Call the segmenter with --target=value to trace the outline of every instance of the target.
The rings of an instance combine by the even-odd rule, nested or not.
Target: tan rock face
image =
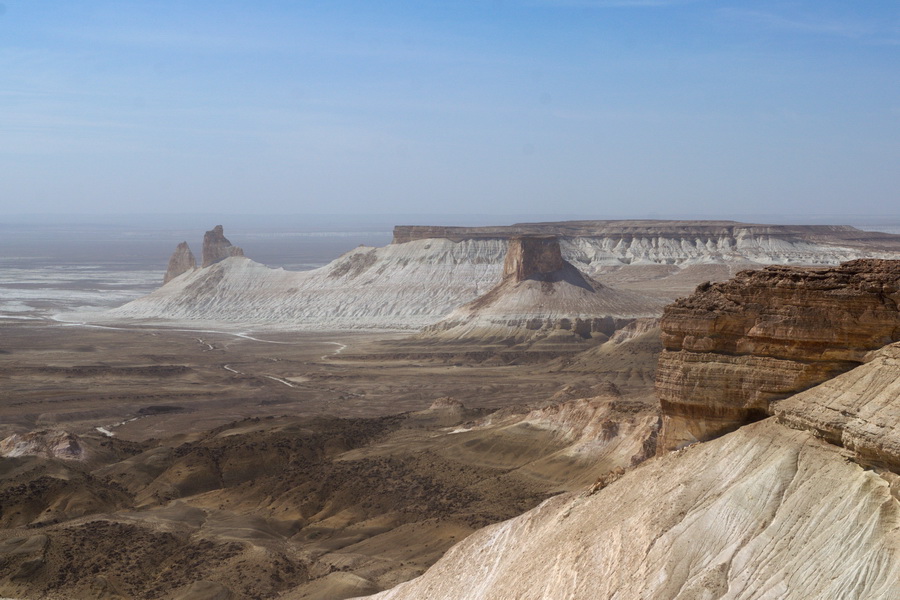
[[[233,246],[229,240],[224,236],[222,225],[217,225],[214,229],[206,232],[204,236],[202,255],[202,267],[207,267],[226,258],[234,256],[244,256],[243,250],[239,247]]]
[[[778,266],[758,271],[744,271],[725,283],[701,285],[694,294],[667,307],[661,322],[663,350],[657,371],[656,389],[665,417],[660,449],[673,449],[690,442],[709,439],[770,413],[769,403],[821,383],[862,363],[867,352],[900,339],[900,261],[856,260],[833,268],[812,269]]]
[[[847,460],[846,452],[804,431],[794,431],[767,420],[710,442],[646,462],[596,492],[558,495],[519,517],[484,528],[453,547],[422,576],[372,597],[376,600],[592,599],[596,598],[708,600],[765,599],[793,600],[824,599],[886,600],[896,598],[900,564],[899,506],[885,479]]]
[[[196,268],[196,260],[186,241],[179,244],[170,258],[164,280],[164,284],[186,272]]]
[[[771,404],[771,411],[780,422],[793,428],[813,431],[820,437],[854,452],[856,461],[888,468],[900,473],[900,366],[900,344],[892,344],[874,352],[867,363],[811,389]]]
[[[523,281],[533,277],[551,273],[564,269],[565,263],[562,257],[558,238],[554,236],[523,236],[511,238],[504,264],[503,278],[511,277],[518,281]]]

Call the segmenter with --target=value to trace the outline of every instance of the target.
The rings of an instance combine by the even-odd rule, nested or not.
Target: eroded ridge
[[[758,271],[743,271],[727,282],[701,285],[694,294],[667,307],[661,321],[663,350],[657,370],[656,389],[666,421],[661,442],[664,449],[673,449],[690,442],[709,439],[770,413],[770,403],[811,387],[862,364],[868,352],[900,339],[900,314],[896,305],[900,297],[900,260],[854,260],[836,267],[815,269],[774,266]]]

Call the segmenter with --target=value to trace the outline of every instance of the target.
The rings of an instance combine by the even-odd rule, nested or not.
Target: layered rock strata
[[[804,600],[819,599],[887,600],[896,598],[900,569],[900,507],[884,478],[847,460],[846,452],[804,431],[793,431],[768,419],[712,441],[645,462],[612,483],[582,493],[558,495],[519,517],[482,529],[453,547],[422,576],[372,597],[378,600],[457,600],[597,598],[692,599],[719,600],[756,599]]]
[[[563,259],[559,239],[553,236],[518,236],[510,239],[501,282],[481,296],[459,308],[423,332],[422,338],[433,337],[442,341],[472,341],[509,344],[540,340],[542,344],[584,340],[605,341],[617,330],[638,318],[656,315],[663,304],[658,300],[635,293],[617,290],[601,284]]]
[[[475,240],[504,240],[523,235],[551,235],[566,239],[585,238],[606,239],[609,251],[625,253],[630,249],[650,255],[653,249],[664,251],[669,246],[687,251],[730,253],[740,254],[755,247],[792,251],[792,247],[824,245],[847,250],[864,246],[876,251],[895,251],[897,236],[887,233],[863,231],[850,226],[824,225],[776,225],[743,223],[732,221],[611,220],[610,220],[597,221],[575,221],[513,224],[508,226],[464,227],[440,226],[395,226],[393,234],[393,243],[398,244],[427,239],[448,239],[452,241]]]
[[[525,234],[558,236],[561,257],[589,277],[600,279],[611,288],[658,298],[664,303],[691,292],[702,281],[728,279],[739,269],[771,264],[833,265],[859,257],[900,257],[900,236],[860,231],[850,227],[771,226],[712,221],[575,221],[478,228],[396,228],[395,243],[380,248],[362,247],[351,250],[328,265],[311,271],[295,272],[272,269],[236,255],[185,274],[150,295],[109,312],[74,315],[69,318],[94,322],[163,321],[168,323],[314,329],[381,328],[411,330],[433,324],[462,305],[478,298],[502,279],[505,256],[512,237]],[[241,253],[224,242],[213,244],[226,247],[225,254]],[[225,238],[214,229],[210,238]],[[531,327],[544,327],[535,321]]]
[[[222,225],[216,225],[214,229],[206,232],[204,236],[202,251],[202,267],[204,268],[230,257],[240,256],[244,256],[243,250],[239,247],[233,246],[229,240],[224,236]]]
[[[554,236],[518,236],[510,240],[504,263],[503,279],[512,278],[518,283],[530,278],[544,279],[565,268],[566,264],[562,256],[558,238]]]
[[[775,266],[758,271],[743,271],[727,282],[701,285],[694,294],[667,307],[661,321],[663,351],[657,368],[656,389],[665,418],[660,449],[672,449],[694,441],[710,439],[770,413],[770,403],[819,384],[862,363],[868,352],[900,339],[900,261],[855,260],[833,268],[809,269]]]
[[[170,258],[163,283],[165,284],[186,272],[191,271],[196,268],[197,264],[195,258],[186,241],[178,245]]]
[[[810,430],[827,441],[853,451],[858,462],[881,467],[900,473],[900,344],[893,344],[874,352],[867,363],[811,389],[771,404],[770,409],[780,422],[793,428]]]

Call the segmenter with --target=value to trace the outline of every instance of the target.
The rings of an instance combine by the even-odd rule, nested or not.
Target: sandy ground
[[[385,589],[421,573],[453,545],[480,527],[521,514],[552,494],[585,486],[640,455],[656,418],[650,395],[657,348],[655,333],[623,350],[598,347],[576,354],[498,354],[460,347],[450,352],[415,347],[398,334],[248,333],[70,326],[44,321],[12,320],[0,326],[0,438],[39,430],[63,430],[77,435],[88,459],[81,462],[26,456],[0,460],[0,594],[18,598],[344,598]],[[579,410],[551,410],[532,422],[521,422],[529,409],[602,394],[587,413],[603,420],[612,444],[589,455],[570,435],[569,419],[585,420]]]
[[[112,329],[23,321],[0,326],[0,435],[58,426],[79,434],[101,426],[126,439],[141,440],[166,434],[201,431],[245,417],[279,415],[329,415],[347,417],[371,417],[427,408],[438,397],[453,396],[471,407],[496,408],[549,398],[562,385],[597,379],[580,373],[554,374],[533,365],[466,364],[461,360],[400,359],[385,351],[383,340],[402,337],[396,334],[298,333],[239,334],[143,329]],[[382,356],[365,354],[377,339]]]

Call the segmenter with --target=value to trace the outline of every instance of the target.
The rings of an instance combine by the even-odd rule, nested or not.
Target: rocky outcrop
[[[85,449],[76,435],[63,431],[49,431],[45,430],[20,434],[14,434],[0,441],[0,456],[9,458],[25,456],[39,456],[52,459],[75,460],[84,460],[86,456]]]
[[[900,344],[893,344],[874,352],[865,364],[813,388],[783,400],[772,402],[770,409],[780,422],[793,428],[809,430],[828,441],[852,451],[859,463],[886,468],[900,474],[900,384]]]
[[[819,384],[862,363],[868,352],[900,339],[900,261],[855,260],[833,268],[807,269],[777,266],[758,271],[743,271],[727,282],[701,285],[694,294],[667,307],[661,321],[663,351],[657,369],[656,389],[665,418],[660,449],[673,449],[690,442],[709,439],[770,413],[770,403]]]
[[[186,241],[180,243],[170,258],[164,280],[164,284],[181,275],[196,268],[196,260]]]
[[[503,278],[513,278],[517,283],[532,278],[543,280],[552,278],[553,274],[565,268],[566,264],[561,253],[559,241],[555,236],[518,236],[511,239],[504,262]]]
[[[217,225],[214,229],[206,232],[204,236],[202,252],[202,267],[207,267],[226,258],[237,256],[244,256],[243,250],[239,247],[233,246],[229,240],[224,236],[222,225]]]
[[[816,438],[811,433],[784,428],[769,419],[705,444],[701,444],[645,462],[597,491],[558,495],[521,516],[484,528],[453,547],[421,577],[371,597],[375,600],[452,600],[625,598],[699,600],[773,599],[786,600],[831,599],[894,600],[900,575],[900,507],[884,478],[847,460],[845,451]]]
[[[533,346],[538,342],[544,349],[554,349],[560,344],[590,340],[604,342],[617,330],[629,324],[636,318],[655,316],[663,306],[659,300],[632,292],[618,290],[602,285],[563,259],[558,238],[551,236],[518,236],[510,239],[500,283],[481,296],[459,308],[437,323],[425,329],[420,338],[433,338],[438,341],[474,342],[507,345],[528,342]]]

